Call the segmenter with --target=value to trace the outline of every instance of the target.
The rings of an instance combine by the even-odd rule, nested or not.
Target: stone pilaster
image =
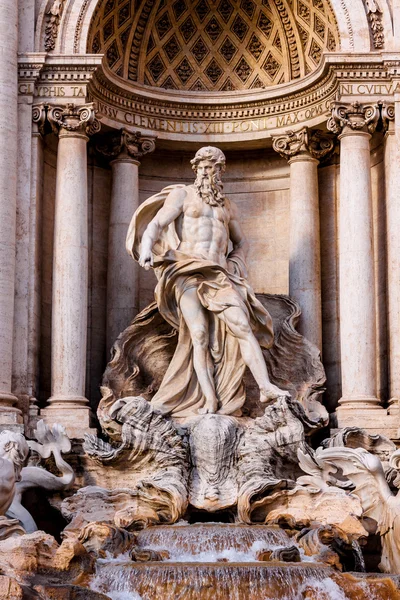
[[[385,139],[385,186],[386,206],[387,252],[388,269],[387,274],[388,296],[389,359],[389,410],[390,414],[399,413],[400,390],[400,262],[400,168],[400,123],[400,102],[396,112],[395,104],[382,105],[382,118],[386,130]]]
[[[21,413],[15,406],[17,399],[12,392],[12,366],[14,311],[15,270],[16,221],[17,176],[17,150],[18,112],[17,101],[18,78],[17,59],[18,27],[18,3],[14,0],[3,0],[0,4],[0,165],[0,428],[20,428],[22,421]]]
[[[99,124],[95,119],[93,105],[74,106],[72,103],[62,107],[53,106],[48,108],[48,119],[53,130],[59,137],[57,160],[54,237],[52,317],[52,395],[49,401],[49,406],[41,412],[47,422],[59,422],[66,426],[68,434],[73,437],[83,437],[83,433],[90,427],[90,413],[89,404],[85,394],[88,297],[88,208],[87,185],[87,147],[88,135],[99,131]]]
[[[375,307],[372,202],[370,161],[370,139],[379,119],[379,106],[363,105],[356,102],[351,104],[335,103],[332,109],[332,116],[328,122],[328,129],[339,135],[340,145],[340,195],[339,218],[339,276],[340,298],[340,325],[342,394],[337,412],[339,427],[354,425],[365,426],[364,421],[370,419],[370,426],[379,427],[379,413],[384,412],[377,397],[376,305]]]
[[[138,266],[126,253],[124,241],[126,237],[131,217],[139,205],[139,169],[141,157],[155,150],[155,137],[144,136],[139,132],[132,133],[123,129],[105,139],[96,147],[99,152],[110,160],[112,172],[112,187],[109,232],[107,289],[107,348],[110,349],[120,333],[126,328],[137,313],[139,305]]]
[[[321,285],[320,238],[319,204],[318,181],[318,167],[319,161],[333,150],[334,142],[332,138],[319,132],[310,132],[305,128],[297,132],[290,132],[285,135],[274,138],[273,147],[279,154],[289,160],[290,170],[290,251],[289,274],[289,294],[299,303],[302,313],[299,325],[299,331],[320,349],[322,348]]]
[[[44,63],[44,55],[36,55],[36,61],[30,62],[25,55],[19,55],[18,62],[18,123],[17,142],[18,146],[17,157],[17,203],[16,218],[17,240],[15,256],[16,261],[15,268],[14,319],[12,376],[12,391],[17,397],[27,425],[28,415],[32,409],[33,413],[38,413],[36,398],[36,385],[38,378],[38,363],[37,359],[39,339],[40,289],[40,263],[38,255],[38,248],[40,241],[40,204],[41,188],[36,187],[36,178],[42,176],[43,165],[42,160],[42,134],[38,131],[43,129],[46,113],[44,104],[33,107],[35,86]],[[20,13],[24,10],[19,5]]]

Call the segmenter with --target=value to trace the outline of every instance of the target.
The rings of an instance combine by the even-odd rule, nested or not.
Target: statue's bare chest
[[[183,218],[187,217],[189,219],[206,219],[212,221],[216,221],[226,226],[229,220],[228,213],[225,206],[212,206],[208,204],[200,198],[196,194],[192,194],[186,201],[183,208]]]

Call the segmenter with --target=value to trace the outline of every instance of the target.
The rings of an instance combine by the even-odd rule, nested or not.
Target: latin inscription
[[[397,82],[393,84],[391,83],[384,84],[370,83],[340,83],[340,96],[355,95],[360,95],[362,96],[366,95],[375,96],[386,96],[394,94],[400,92],[400,83]]]
[[[19,95],[32,95],[39,98],[45,98],[49,99],[58,98],[86,98],[86,88],[82,86],[66,85],[68,86],[50,85],[41,85],[35,86],[31,83],[19,83]]]
[[[99,117],[104,116],[129,125],[153,131],[162,131],[168,133],[182,134],[186,133],[190,134],[213,135],[236,134],[252,132],[273,130],[279,128],[286,128],[324,114],[328,113],[331,99],[311,107],[287,113],[281,116],[276,116],[242,120],[224,121],[179,121],[165,118],[145,116],[130,112],[126,112],[99,102],[95,103]]]

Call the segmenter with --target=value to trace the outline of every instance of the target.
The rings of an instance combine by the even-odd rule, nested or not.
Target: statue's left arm
[[[229,201],[230,220],[229,221],[229,233],[233,248],[228,257],[228,262],[229,270],[235,274],[245,278],[247,278],[247,270],[246,259],[249,246],[239,221],[238,209],[235,203]]]

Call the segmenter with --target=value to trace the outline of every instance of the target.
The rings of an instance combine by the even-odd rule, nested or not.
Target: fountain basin
[[[300,563],[282,564],[252,563],[227,563],[223,564],[207,563],[171,563],[157,562],[144,564],[138,563],[113,561],[99,565],[97,574],[91,584],[91,589],[104,593],[113,600],[301,600],[400,600],[400,592],[394,582],[388,578],[368,580],[364,578],[360,580],[349,574],[340,574],[325,566]]]
[[[140,549],[159,551],[167,551],[174,562],[215,562],[222,558],[232,562],[251,562],[255,560],[257,551],[287,547],[291,546],[293,542],[284,530],[273,526],[208,523],[188,524],[150,527],[143,530],[137,535],[137,543]]]

